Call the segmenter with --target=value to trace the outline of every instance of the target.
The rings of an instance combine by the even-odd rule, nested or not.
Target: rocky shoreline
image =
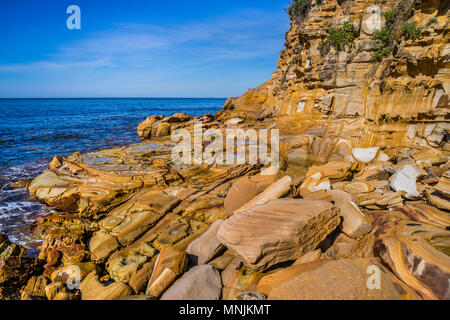
[[[299,11],[290,10],[292,28],[287,33],[286,49],[281,53],[277,71],[269,81],[238,98],[230,98],[219,113],[195,117],[180,113],[169,117],[152,116],[140,124],[137,132],[143,143],[85,154],[76,153],[66,158],[55,156],[46,171],[26,185],[31,197],[56,211],[37,220],[36,235],[44,239],[37,258],[26,257],[23,249],[0,236],[0,299],[67,300],[161,299],[166,300],[318,300],[322,299],[353,300],[450,299],[450,146],[448,138],[450,74],[449,16],[447,7],[438,1],[384,1],[382,5],[369,1],[328,1],[309,1],[309,6]],[[271,175],[262,175],[263,164],[206,164],[176,167],[170,155],[174,144],[170,135],[180,128],[192,133],[198,120],[206,130],[279,128],[281,169]],[[332,27],[336,32],[345,23],[353,24],[352,45],[331,48],[326,54],[322,50]],[[370,58],[378,50],[374,34],[385,26],[394,37],[393,51],[380,61]],[[411,39],[402,31],[399,23],[389,23],[389,12],[394,10],[399,19],[416,22],[422,29],[421,39]]]

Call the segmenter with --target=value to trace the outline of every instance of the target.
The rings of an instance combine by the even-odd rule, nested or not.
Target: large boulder
[[[162,116],[150,116],[145,120],[138,125],[137,132],[138,137],[143,140],[151,138],[152,128],[155,123],[163,118]]]
[[[315,250],[322,241],[333,231],[337,228],[340,222],[339,211],[328,202],[319,200],[279,199],[241,212],[226,220],[221,226],[218,232],[218,239],[227,247],[232,250],[252,268],[259,271],[267,269],[274,265],[287,261],[295,260],[310,251]]]
[[[222,285],[221,277],[217,269],[209,265],[202,265],[193,268],[186,273],[170,287],[167,291],[161,298],[161,300],[219,300],[221,295]]]

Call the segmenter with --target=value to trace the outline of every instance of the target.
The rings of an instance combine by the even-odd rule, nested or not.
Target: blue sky
[[[230,0],[224,1],[184,0],[94,0],[9,0],[0,2],[0,98],[15,97],[220,97],[237,96],[267,80],[276,69],[276,63],[284,42],[284,35],[289,26],[289,19],[284,10],[289,5],[289,0]],[[81,30],[68,30],[66,26],[67,7],[74,4],[81,8]]]

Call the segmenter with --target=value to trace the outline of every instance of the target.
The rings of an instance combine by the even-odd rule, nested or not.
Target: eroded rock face
[[[450,260],[448,242],[450,232],[433,226],[416,222],[409,222],[404,220],[389,224],[388,230],[386,227],[380,230],[383,234],[376,246],[376,249],[383,262],[387,264],[396,274],[401,280],[415,290],[424,299],[450,299],[449,283],[450,273]]]
[[[313,250],[339,225],[340,221],[338,214],[338,210],[329,203],[324,201],[310,200],[280,199],[239,213],[228,219],[221,225],[217,236],[224,245],[238,254],[250,266],[256,270],[264,270],[279,263],[296,259],[309,251]]]
[[[309,162],[320,162],[352,160],[354,148],[380,148],[401,146],[432,148],[448,151],[447,124],[449,86],[448,65],[449,61],[448,38],[444,31],[448,26],[448,9],[444,3],[435,1],[407,2],[399,9],[393,23],[385,21],[384,14],[397,8],[398,1],[388,0],[381,5],[374,2],[329,0],[325,2],[313,2],[307,13],[301,20],[295,15],[291,17],[291,28],[286,34],[286,47],[282,52],[278,61],[278,68],[271,78],[256,89],[252,89],[240,97],[229,100],[226,107],[221,111],[219,119],[227,120],[239,117],[255,120],[263,110],[270,109],[274,117],[265,121],[276,125],[287,136],[281,145],[283,157],[293,169],[296,165],[307,166]],[[397,37],[402,23],[408,20],[416,21],[424,33],[424,38],[414,41],[398,36],[398,50],[389,55],[381,62],[371,60],[379,46],[372,39],[374,32],[385,26]],[[330,29],[343,26],[345,22],[355,25],[354,44],[339,51],[334,48],[324,53],[322,47]]]

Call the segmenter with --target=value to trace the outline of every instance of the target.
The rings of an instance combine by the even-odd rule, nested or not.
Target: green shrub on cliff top
[[[293,15],[294,14],[299,14],[304,15],[310,6],[312,2],[312,0],[294,0],[291,4],[288,10],[289,14]]]

